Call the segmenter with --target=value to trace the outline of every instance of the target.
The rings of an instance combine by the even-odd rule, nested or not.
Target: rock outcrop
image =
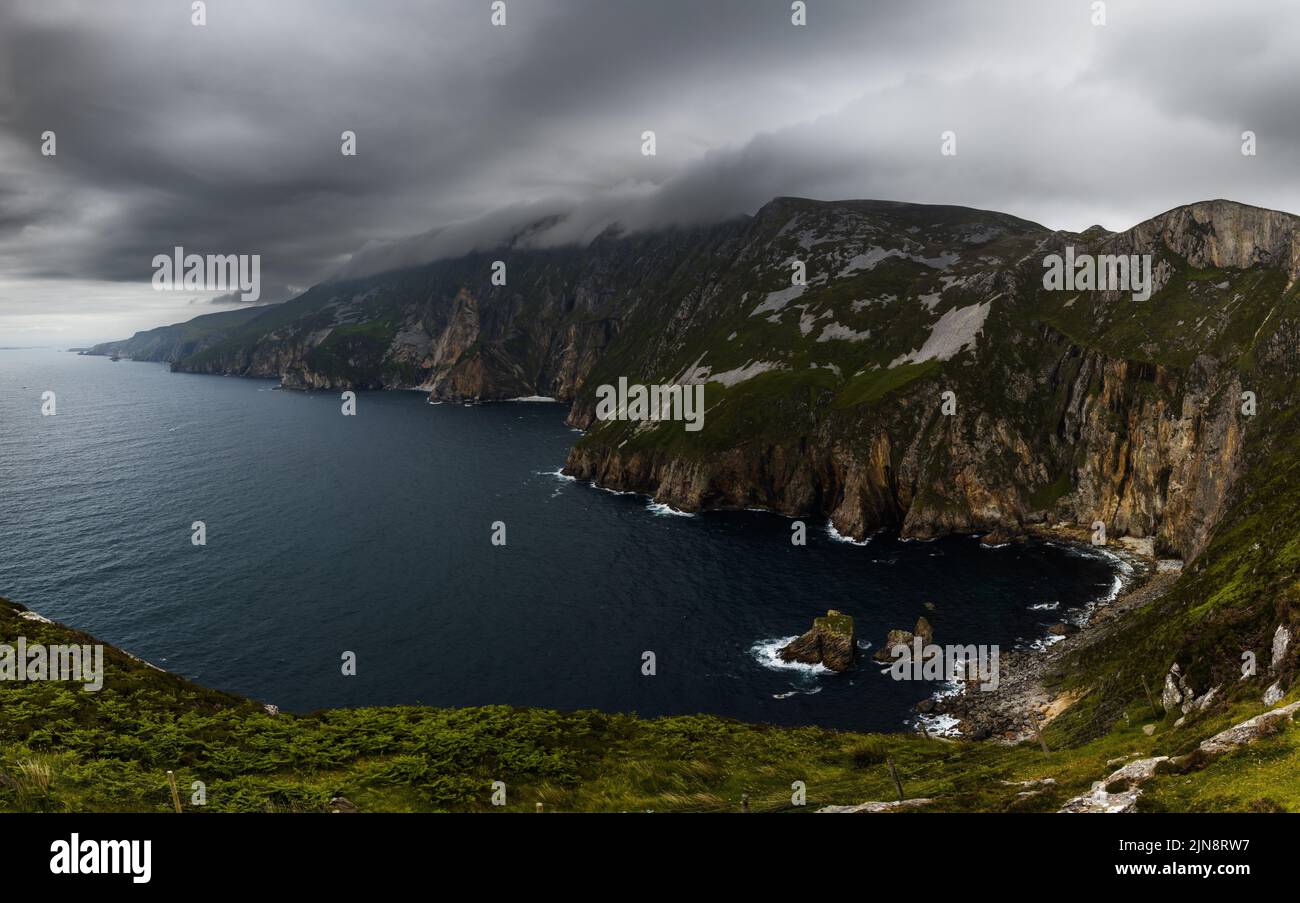
[[[882,647],[874,653],[873,658],[881,662],[891,662],[895,660],[893,649],[897,646],[904,646],[911,650],[914,639],[919,637],[922,641],[922,646],[933,643],[933,628],[928,620],[922,615],[918,620],[913,630],[894,629],[890,630]]]
[[[935,803],[936,800],[928,798],[912,798],[899,801],[875,801],[852,805],[832,805],[819,808],[815,812],[823,814],[864,814],[885,813],[918,808]]]
[[[1277,672],[1283,664],[1291,638],[1290,630],[1284,625],[1279,625],[1274,635],[1271,649],[1270,672]]]
[[[820,664],[834,671],[841,672],[847,670],[853,663],[856,650],[853,618],[836,610],[829,610],[825,616],[816,618],[811,629],[778,651],[781,660],[812,665]]]
[[[1126,764],[1110,774],[1104,781],[1095,782],[1088,793],[1069,799],[1059,811],[1078,813],[1123,813],[1136,811],[1142,784],[1163,773],[1185,774],[1203,768],[1216,758],[1277,732],[1284,722],[1295,719],[1300,710],[1299,702],[1265,712],[1203,740],[1192,752],[1177,758],[1159,756],[1141,759]]]
[[[1188,685],[1179,665],[1175,662],[1166,675],[1165,682],[1161,697],[1162,706],[1167,711],[1182,710],[1185,703],[1190,703],[1196,695]]]

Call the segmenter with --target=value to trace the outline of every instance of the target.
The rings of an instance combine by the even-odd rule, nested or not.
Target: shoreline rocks
[[[1062,638],[1044,648],[1004,649],[1001,654],[999,687],[991,692],[965,692],[931,699],[930,714],[947,716],[956,720],[955,735],[971,740],[991,740],[1002,743],[1017,743],[1032,738],[1036,732],[1087,693],[1057,694],[1046,688],[1045,679],[1073,651],[1105,640],[1125,614],[1149,604],[1164,593],[1178,577],[1178,573],[1157,573],[1151,564],[1124,550],[1123,555],[1134,570],[1124,591],[1108,604],[1097,608],[1083,627],[1067,625],[1062,633],[1048,631]],[[1057,535],[1055,539],[1068,541],[1074,537]]]

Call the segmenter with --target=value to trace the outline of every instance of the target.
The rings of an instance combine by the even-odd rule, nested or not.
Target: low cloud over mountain
[[[819,1],[809,4],[807,26],[792,26],[789,2],[667,0],[653,5],[509,3],[506,27],[493,27],[485,3],[347,2],[210,3],[206,27],[192,26],[188,3],[20,0],[0,8],[0,335],[108,337],[162,321],[192,299],[149,297],[150,259],[178,244],[199,253],[258,253],[267,284],[309,285],[329,276],[419,262],[513,239],[537,246],[587,241],[615,222],[628,229],[714,221],[753,211],[774,196],[873,197],[996,208],[1054,227],[1129,226],[1156,211],[1211,196],[1300,210],[1300,186],[1293,165],[1300,138],[1286,95],[1299,77],[1300,12],[1266,1],[1235,3],[1230,20],[1219,3],[1195,2],[1110,3],[1105,26],[1093,25],[1091,3],[911,4]],[[1258,156],[1240,154],[1242,131],[1258,134]],[[958,155],[940,155],[940,133],[956,132]],[[344,130],[357,133],[357,157],[339,153]],[[41,156],[41,134],[56,132],[58,156]],[[641,134],[656,132],[657,155],[641,155]],[[104,298],[137,298],[125,314]]]

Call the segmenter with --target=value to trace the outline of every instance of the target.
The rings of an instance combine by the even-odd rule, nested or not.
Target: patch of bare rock
[[[1187,755],[1174,758],[1159,756],[1142,759],[1126,764],[1110,774],[1105,780],[1096,782],[1088,793],[1069,799],[1059,811],[1069,813],[1120,813],[1135,812],[1141,792],[1140,785],[1160,773],[1185,773],[1203,768],[1215,758],[1275,732],[1281,720],[1294,720],[1300,708],[1300,701],[1261,714],[1212,736]]]
[[[862,814],[891,812],[915,808],[934,803],[935,800],[927,798],[914,798],[900,801],[877,801],[867,802],[855,805],[835,806],[828,806],[818,809],[816,813],[845,814]]]

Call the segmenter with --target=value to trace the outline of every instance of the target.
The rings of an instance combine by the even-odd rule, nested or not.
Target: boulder
[[[1201,743],[1199,748],[1210,755],[1215,756],[1269,735],[1286,719],[1294,719],[1300,710],[1300,702],[1295,702],[1283,707],[1271,710],[1218,733]]]
[[[900,629],[891,629],[888,634],[885,643],[875,652],[873,657],[878,661],[887,663],[895,660],[891,650],[899,644],[910,648],[915,635],[911,632]]]
[[[345,797],[341,795],[335,795],[330,801],[330,813],[353,814],[358,813],[359,809],[355,804]]]
[[[1018,537],[1009,531],[1001,528],[996,528],[991,531],[981,536],[980,541],[981,545],[988,547],[997,547],[1007,545]]]
[[[857,814],[891,812],[903,809],[909,809],[928,805],[936,801],[929,798],[913,798],[900,801],[877,801],[867,802],[856,805],[835,805],[825,806],[816,810],[817,813],[840,814]]]
[[[834,671],[841,672],[846,670],[852,665],[856,649],[853,617],[836,610],[829,610],[826,615],[815,619],[812,629],[779,650],[778,655],[783,661],[810,664],[821,664]]]
[[[1291,638],[1290,632],[1285,625],[1280,625],[1273,636],[1270,670],[1274,672],[1278,671],[1285,657]]]
[[[924,645],[930,645],[933,641],[933,628],[926,618],[922,615],[917,621],[913,631],[913,635],[922,638]]]
[[[1283,698],[1284,694],[1279,681],[1271,685],[1266,691],[1263,698],[1263,703],[1268,706],[1273,706]]]
[[[1162,705],[1167,712],[1179,708],[1185,713],[1189,711],[1192,703],[1195,699],[1195,694],[1189,686],[1178,664],[1174,663],[1167,674],[1161,697]]]
[[[1136,811],[1137,801],[1141,791],[1139,785],[1153,777],[1161,765],[1170,760],[1165,755],[1130,762],[1111,774],[1103,781],[1095,782],[1090,792],[1068,800],[1059,811],[1065,813],[1127,813]]]
[[[1090,793],[1075,797],[1066,802],[1059,812],[1064,813],[1131,813],[1136,811],[1138,798],[1141,792],[1138,787],[1119,793],[1108,793],[1098,781]]]
[[[892,650],[895,646],[902,645],[908,647],[910,651],[914,638],[921,637],[924,646],[933,643],[933,628],[928,620],[923,616],[917,619],[913,632],[901,629],[890,629],[885,642],[873,655],[874,659],[880,662],[889,663],[894,661]]]
[[[1219,691],[1219,687],[1213,687],[1201,696],[1193,701],[1192,706],[1196,711],[1203,711],[1208,708]]]

